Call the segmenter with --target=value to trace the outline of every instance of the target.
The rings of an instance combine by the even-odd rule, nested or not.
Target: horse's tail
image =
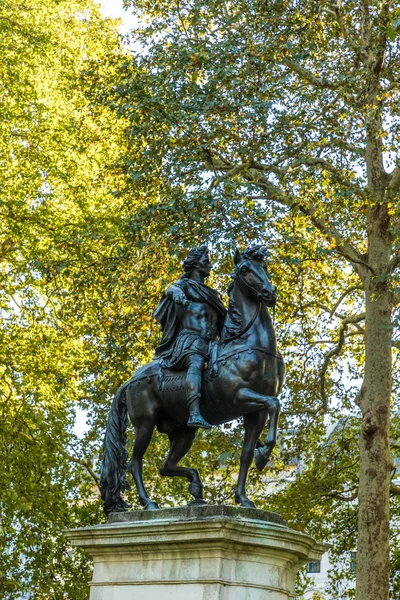
[[[101,494],[104,504],[104,511],[106,515],[114,511],[125,511],[128,506],[123,499],[121,494],[130,487],[126,479],[126,469],[128,454],[126,447],[126,430],[128,425],[128,421],[126,400],[126,392],[129,382],[126,382],[119,388],[114,397],[108,417],[103,448],[103,457],[100,475],[100,488]]]

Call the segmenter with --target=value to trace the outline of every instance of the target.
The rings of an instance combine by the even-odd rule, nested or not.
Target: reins
[[[251,320],[247,325],[245,328],[235,335],[227,339],[219,341],[219,345],[222,345],[232,341],[244,335],[252,326],[258,317],[260,313],[262,304],[261,299],[259,299],[257,308]]]
[[[241,353],[246,353],[250,354],[257,351],[277,359],[283,361],[283,357],[268,351],[263,348],[255,346],[251,346],[253,347],[248,347],[236,349],[229,353],[222,356],[219,356],[216,360],[216,362],[222,362],[223,365],[229,358],[233,357],[238,358]]]
[[[262,305],[261,294],[252,286],[248,283],[246,281],[243,277],[240,272],[240,266],[236,267],[237,271],[237,275],[241,281],[243,283],[258,296],[258,305],[256,310],[252,318],[245,328],[238,333],[231,337],[227,339],[219,341],[218,344],[222,346],[223,345],[237,339],[247,333],[253,325],[257,319],[260,313]]]

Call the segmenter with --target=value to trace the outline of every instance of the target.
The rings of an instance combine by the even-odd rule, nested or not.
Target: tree
[[[2,594],[7,599],[28,586],[36,598],[85,598],[89,573],[87,560],[69,552],[60,534],[62,528],[99,522],[102,518],[96,483],[97,464],[110,396],[150,356],[159,336],[151,315],[166,285],[177,276],[187,247],[203,241],[212,245],[216,274],[212,281],[222,292],[228,280],[234,247],[255,241],[269,244],[271,274],[281,293],[275,319],[289,373],[283,403],[281,447],[266,475],[274,494],[265,496],[266,482],[254,471],[250,473],[250,487],[258,506],[278,509],[294,528],[307,526],[318,538],[335,534],[337,554],[353,548],[356,509],[351,502],[359,488],[354,472],[360,462],[356,449],[360,402],[367,417],[362,452],[376,455],[378,468],[368,474],[376,497],[387,508],[388,466],[375,450],[388,442],[387,421],[378,421],[376,431],[369,431],[368,413],[375,418],[388,396],[377,397],[368,376],[359,390],[364,364],[364,334],[370,336],[374,318],[364,331],[364,315],[389,297],[397,281],[376,272],[374,211],[387,214],[386,233],[390,268],[397,266],[398,246],[395,172],[383,179],[393,198],[379,199],[367,178],[366,140],[374,141],[394,164],[398,149],[396,7],[388,7],[385,70],[373,76],[381,78],[382,98],[370,107],[364,98],[371,66],[366,52],[377,52],[373,42],[366,48],[347,32],[360,30],[359,5],[231,3],[196,2],[176,10],[166,3],[136,2],[137,14],[147,14],[150,22],[134,35],[139,42],[131,57],[121,48],[113,23],[100,17],[97,9],[86,1],[42,2],[32,0],[22,6],[6,1],[0,9],[4,109],[0,121],[2,369],[1,374],[2,412],[1,451],[6,468],[1,472],[2,562]],[[187,461],[201,468],[209,501],[230,502],[241,443],[240,423],[200,435]],[[168,442],[159,435],[147,455],[146,476],[155,499],[173,503],[187,496],[186,481],[160,479],[157,473]],[[377,41],[384,12],[364,6],[363,35]],[[282,476],[300,455],[307,465],[291,487],[283,489]],[[76,406],[87,411],[89,429],[81,441],[72,431]],[[373,114],[383,117],[387,136],[379,137],[363,122]],[[327,444],[326,420],[336,421],[339,415],[347,418]],[[390,339],[397,312],[378,332],[377,342]],[[397,417],[393,418],[391,438],[398,443]],[[392,501],[395,516],[400,511],[396,495]],[[373,597],[384,598],[386,582]],[[393,573],[398,558],[393,544]],[[371,298],[365,307],[364,290]]]
[[[2,55],[0,70],[2,109],[0,117],[0,364],[1,422],[0,451],[2,467],[0,477],[1,558],[0,593],[2,598],[14,598],[27,589],[36,598],[84,598],[88,595],[84,585],[90,575],[89,561],[82,555],[71,552],[62,536],[62,528],[99,521],[102,513],[96,498],[91,456],[73,452],[78,443],[73,431],[76,404],[82,393],[82,383],[78,376],[89,359],[84,337],[66,322],[64,300],[72,306],[74,297],[62,284],[63,278],[82,256],[89,265],[105,238],[119,207],[98,230],[95,226],[116,176],[109,166],[115,161],[122,130],[110,110],[100,106],[93,112],[84,93],[83,71],[88,64],[122,52],[115,22],[103,19],[96,4],[79,0],[28,0],[23,3],[5,0],[0,7],[0,44]]]
[[[204,222],[223,224],[228,240],[259,236],[264,225],[279,242],[291,237],[281,223],[292,224],[293,240],[303,231],[311,247],[302,252],[301,260],[325,257],[324,267],[334,279],[319,271],[319,280],[333,282],[340,295],[329,307],[329,313],[340,320],[336,343],[324,356],[318,373],[320,412],[326,412],[333,397],[334,386],[331,369],[344,349],[352,359],[350,370],[363,372],[363,382],[353,400],[359,408],[361,426],[359,452],[357,568],[357,600],[387,600],[389,592],[389,500],[392,459],[389,444],[393,354],[399,343],[393,332],[397,317],[397,271],[400,261],[399,235],[400,215],[398,199],[400,184],[398,97],[400,52],[398,42],[400,7],[394,2],[295,2],[290,0],[268,3],[258,0],[236,3],[195,0],[184,5],[137,0],[127,3],[146,18],[133,36],[145,51],[134,54],[131,66],[125,64],[113,89],[109,91],[109,101],[130,122],[126,136],[134,143],[142,139],[142,160],[139,165],[126,153],[124,160],[140,189],[148,195],[156,171],[161,182],[157,203],[153,200],[144,211],[148,218],[160,215],[168,233],[183,242],[189,235],[174,233],[170,216],[179,209],[192,239],[200,234]],[[297,259],[299,248],[286,248],[286,259]],[[351,348],[348,343],[358,337],[364,340]],[[358,304],[361,312],[350,312]],[[338,307],[351,310],[341,314]],[[216,249],[224,245],[216,240]]]

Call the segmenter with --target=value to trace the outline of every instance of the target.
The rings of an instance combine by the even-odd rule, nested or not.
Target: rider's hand
[[[183,292],[179,290],[180,291],[175,291],[172,296],[173,301],[177,304],[183,305],[184,306],[188,306],[189,304],[189,302]]]

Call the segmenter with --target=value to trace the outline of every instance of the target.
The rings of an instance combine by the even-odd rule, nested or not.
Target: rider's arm
[[[189,303],[184,292],[180,286],[175,284],[171,284],[167,289],[166,288],[165,295],[173,300],[176,304],[180,304],[186,306],[189,304]]]

